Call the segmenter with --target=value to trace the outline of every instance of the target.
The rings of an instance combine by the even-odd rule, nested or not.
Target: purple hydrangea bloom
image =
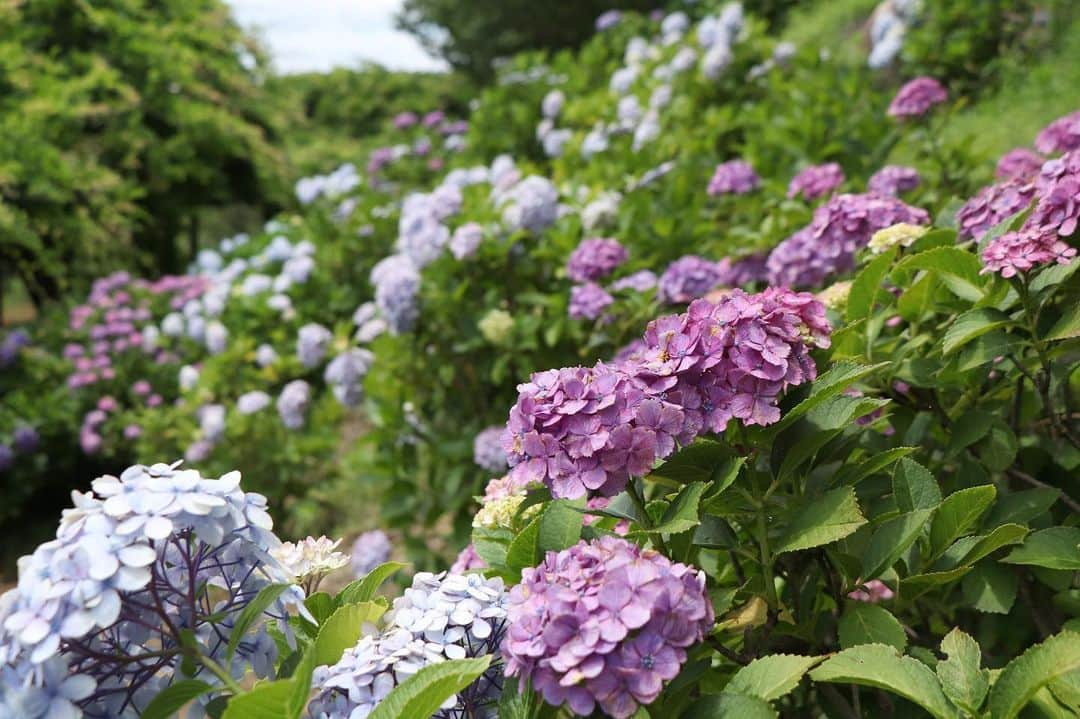
[[[1026,182],[1032,180],[1037,176],[1045,160],[1038,154],[1026,148],[1015,148],[1002,156],[996,166],[995,177],[1001,180],[1017,180]]]
[[[486,428],[476,435],[473,445],[474,455],[474,463],[487,471],[498,474],[507,471],[507,459],[501,443],[501,437],[503,429],[500,425]]]
[[[828,195],[845,181],[845,176],[839,164],[835,163],[809,166],[800,171],[790,182],[787,192],[787,198],[793,198],[801,195],[807,200],[811,200]]]
[[[612,9],[605,12],[598,16],[595,22],[595,29],[599,32],[612,28],[621,22],[623,15],[621,11]]]
[[[1068,176],[1080,176],[1080,150],[1076,150],[1059,157],[1047,161],[1043,164],[1034,180],[1036,195],[1040,198],[1048,194],[1059,181]]]
[[[393,126],[397,129],[406,129],[414,126],[418,123],[419,119],[415,113],[406,111],[398,114],[392,119]]]
[[[1045,191],[1041,192],[1038,202],[1024,226],[1024,230],[1031,229],[1046,235],[1050,238],[1067,237],[1073,235],[1080,221],[1080,174],[1069,174],[1062,177]],[[1053,244],[1052,239],[1047,239],[1048,246]]]
[[[370,275],[375,291],[375,301],[380,313],[393,333],[398,334],[409,331],[419,317],[417,298],[420,288],[420,276],[418,268],[405,254],[395,254],[385,258],[375,265]]]
[[[16,427],[12,435],[12,445],[16,452],[23,454],[28,454],[33,452],[38,448],[40,439],[38,432],[33,427],[22,425]]]
[[[853,268],[855,252],[866,246],[874,232],[898,223],[929,225],[929,214],[924,210],[910,206],[892,196],[870,194],[842,194],[834,197],[815,211],[811,224],[800,230],[777,246],[770,254],[767,261],[770,284],[791,287],[816,286],[830,275]]]
[[[328,364],[324,372],[324,379],[330,387],[333,394],[340,404],[346,407],[353,407],[359,404],[363,396],[363,383],[374,361],[374,355],[368,350],[360,348],[351,348],[341,353]]]
[[[460,552],[452,565],[450,569],[451,573],[459,574],[467,572],[471,570],[483,569],[487,567],[486,563],[480,558],[475,549],[474,545],[470,543]]]
[[[669,304],[681,304],[703,296],[723,281],[723,269],[719,263],[710,261],[694,255],[688,255],[672,262],[665,270],[658,280],[658,298],[663,302]]]
[[[768,272],[766,264],[767,260],[767,253],[749,255],[733,261],[729,258],[725,258],[718,263],[720,274],[720,284],[732,287],[736,287],[756,282],[762,282],[767,278]]]
[[[297,337],[297,355],[302,365],[308,369],[316,367],[323,361],[329,348],[330,343],[334,335],[325,327],[316,323],[309,323],[299,329]]]
[[[6,368],[12,365],[18,357],[20,349],[30,344],[30,339],[28,334],[23,330],[17,329],[8,333],[0,344],[0,368]]]
[[[707,191],[710,196],[716,196],[726,194],[745,194],[757,189],[760,184],[760,179],[750,164],[742,160],[732,160],[718,165],[708,185]]]
[[[949,98],[946,89],[934,78],[923,76],[914,79],[902,86],[893,99],[888,109],[888,115],[900,119],[908,119],[922,117],[934,106],[945,102]]]
[[[910,167],[895,165],[886,165],[872,175],[868,183],[869,192],[883,195],[896,196],[900,194],[917,188],[921,181],[917,170]]]
[[[389,560],[392,549],[392,544],[386,534],[380,530],[372,530],[363,533],[353,542],[351,552],[351,564],[354,575],[358,578],[364,577],[376,568]]]
[[[455,230],[449,242],[450,251],[458,261],[473,256],[483,240],[484,234],[483,226],[475,222],[469,222],[462,225]]]
[[[589,543],[583,541],[559,553],[549,552],[540,566],[523,570],[521,584],[510,590],[507,614],[509,624],[503,645],[507,675],[529,680],[550,706],[567,706],[575,715],[590,716],[598,706],[614,719],[626,719],[656,699],[665,684],[676,677],[687,659],[687,648],[703,640],[715,620],[707,593],[705,573],[619,538],[607,536]]]
[[[594,282],[588,282],[573,287],[570,294],[568,314],[571,319],[581,319],[594,320],[600,317],[606,308],[615,301],[604,289]]]
[[[1029,271],[1035,266],[1054,263],[1067,264],[1076,256],[1077,250],[1060,239],[1055,233],[1042,231],[1038,228],[1030,228],[1015,232],[1008,232],[990,241],[982,252],[983,268],[980,273],[998,273],[1006,279]]]
[[[536,233],[541,232],[556,221],[558,214],[558,191],[549,179],[531,174],[510,188],[502,199],[503,206],[502,217],[504,223],[514,230],[525,230]]]
[[[303,380],[294,380],[286,385],[277,399],[276,406],[283,423],[288,429],[301,429],[305,423],[305,416],[310,403],[311,393],[309,384]]]
[[[615,239],[609,238],[590,238],[582,241],[572,253],[567,263],[567,274],[569,278],[577,282],[586,282],[599,279],[606,276],[628,259],[628,253],[625,247]]]
[[[1035,197],[1035,189],[1033,185],[1015,179],[985,187],[965,203],[957,213],[956,218],[961,238],[979,240],[992,227],[1027,208]]]
[[[0,472],[4,472],[10,469],[14,465],[15,454],[12,448],[6,444],[0,443]]]
[[[1051,123],[1039,133],[1035,141],[1035,146],[1038,151],[1044,154],[1062,153],[1080,149],[1080,110],[1059,118]]]
[[[256,413],[267,407],[273,401],[267,393],[260,390],[255,390],[242,394],[237,398],[236,405],[237,410],[240,414],[249,415]]]
[[[641,270],[619,279],[612,283],[610,288],[614,291],[632,290],[639,292],[645,292],[656,287],[658,280],[656,274],[649,270]]]

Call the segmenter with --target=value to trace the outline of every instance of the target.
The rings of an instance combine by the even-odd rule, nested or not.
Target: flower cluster
[[[30,337],[23,329],[16,329],[6,333],[0,344],[0,369],[5,369],[13,365],[17,360],[20,353],[21,349],[30,345]]]
[[[359,404],[363,396],[363,382],[369,371],[374,361],[374,354],[366,349],[354,347],[346,350],[336,356],[326,367],[324,371],[324,379],[339,403],[346,407],[353,407]]]
[[[1034,185],[1017,180],[1009,180],[1004,182],[985,187],[963,205],[957,213],[956,218],[961,238],[979,240],[991,228],[1027,208],[1035,197],[1036,189]]]
[[[707,191],[710,196],[715,196],[727,194],[745,194],[757,189],[760,184],[760,179],[750,164],[745,161],[736,159],[718,165],[708,185]]]
[[[270,553],[291,576],[293,582],[304,587],[305,592],[309,594],[317,590],[319,584],[324,577],[332,572],[349,565],[349,556],[336,550],[341,543],[340,539],[332,540],[324,536],[318,538],[308,537],[295,543],[285,542]]]
[[[664,271],[657,282],[657,296],[660,301],[669,304],[682,304],[703,296],[724,281],[725,275],[724,267],[717,263],[692,255],[688,255],[672,262]]]
[[[490,426],[478,433],[474,439],[473,448],[474,464],[492,473],[500,473],[505,471],[507,467],[506,457],[503,451],[500,438],[502,433],[502,427],[496,426]]]
[[[815,211],[811,224],[800,230],[777,246],[770,254],[767,261],[770,284],[791,287],[803,287],[819,285],[829,276],[853,268],[855,252],[866,246],[875,231],[900,223],[929,224],[929,214],[924,210],[910,206],[891,196],[872,194],[842,194],[834,197]]]
[[[900,119],[910,119],[922,117],[933,107],[947,101],[948,97],[946,89],[934,78],[923,76],[914,79],[903,85],[894,97],[888,109],[888,115]]]
[[[501,692],[503,667],[498,649],[505,633],[506,614],[504,589],[500,579],[485,579],[477,574],[435,574],[420,572],[414,578],[411,587],[395,600],[387,621],[387,628],[376,636],[363,636],[355,647],[347,649],[335,665],[316,669],[312,680],[319,692],[307,708],[312,719],[346,719],[366,716],[400,683],[426,666],[448,660],[492,655],[494,661],[483,675],[457,695],[450,697],[434,715],[432,719],[497,719],[496,706]]]
[[[510,478],[520,483],[544,482],[556,497],[577,498],[592,493],[610,497],[623,489],[629,477],[645,475],[661,459],[673,453],[676,443],[687,444],[706,428],[719,433],[733,417],[749,424],[768,424],[779,420],[778,397],[787,387],[813,380],[817,372],[808,350],[814,346],[828,346],[830,329],[822,305],[807,294],[772,288],[754,296],[735,289],[715,304],[702,300],[692,303],[687,313],[663,317],[650,323],[641,346],[619,365],[598,364],[591,368],[578,367],[535,373],[530,382],[519,385],[519,399],[511,410],[502,441],[512,468]]]
[[[794,198],[800,195],[807,200],[813,200],[830,194],[844,182],[845,178],[842,168],[836,163],[828,163],[819,165],[809,166],[800,171],[791,181],[788,187],[787,198]]]
[[[1044,163],[1044,158],[1027,148],[1016,148],[1004,154],[997,163],[995,171],[995,177],[1001,180],[1016,180],[1027,182],[1035,179]]]
[[[896,165],[886,165],[872,175],[868,182],[868,188],[869,192],[882,195],[895,196],[916,189],[920,183],[920,176],[914,168]]]
[[[524,230],[538,234],[554,223],[558,215],[558,191],[549,179],[535,175],[531,175],[523,179],[508,190],[502,198],[502,221],[513,230]]]
[[[702,640],[713,624],[713,609],[705,590],[705,573],[618,538],[607,536],[589,543],[583,542],[560,552],[549,552],[540,566],[523,570],[521,584],[511,589],[507,610],[509,625],[503,650],[507,658],[507,674],[529,680],[551,706],[565,705],[578,716],[590,716],[597,707],[616,719],[627,719],[641,706],[654,701],[666,683],[676,677],[687,658],[687,648]]]
[[[262,496],[241,491],[237,471],[212,480],[172,465],[132,466],[119,477],[103,476],[93,481],[91,494],[73,493],[75,507],[65,512],[55,538],[19,562],[19,584],[0,601],[0,664],[6,665],[0,683],[0,715],[34,718],[77,715],[83,711],[92,716],[137,717],[154,695],[178,677],[177,670],[189,651],[184,644],[195,640],[202,655],[223,663],[230,627],[259,590],[272,583],[288,582],[288,572],[269,555],[279,546]],[[238,679],[252,666],[261,677],[271,674],[276,647],[263,628],[249,641],[242,641],[228,671]],[[266,616],[284,620],[290,607],[305,613],[302,590],[292,585],[265,611]],[[203,671],[198,678],[215,681]]]
[[[361,180],[353,163],[345,163],[332,172],[326,175],[318,175],[302,178],[296,183],[295,191],[298,199],[302,204],[310,204],[320,197],[336,198],[350,191],[359,185]]]
[[[354,540],[351,550],[352,560],[351,564],[353,573],[358,577],[363,577],[379,566],[385,563],[389,560],[392,549],[392,545],[388,536],[382,530],[371,530],[361,534]]]
[[[594,320],[600,318],[606,308],[614,302],[614,298],[595,282],[587,282],[586,283],[574,286],[571,290],[568,308],[569,318]]]
[[[290,429],[299,429],[304,426],[306,419],[306,414],[311,398],[311,387],[306,381],[297,379],[290,382],[284,387],[276,402],[278,412],[283,424]]]
[[[1053,263],[1068,264],[1077,254],[1077,250],[1058,238],[1056,234],[1041,231],[1037,228],[1029,228],[1014,232],[1005,233],[991,240],[984,249],[981,256],[984,267],[982,273],[999,273],[1002,277],[1007,278],[1030,271],[1034,266]]]
[[[625,247],[615,239],[607,238],[592,238],[582,241],[572,253],[567,264],[567,277],[577,282],[586,282],[599,279],[608,275],[628,259],[628,253]]]
[[[1038,151],[1045,154],[1069,152],[1080,148],[1080,110],[1059,118],[1052,122],[1037,135],[1035,142],[1035,146]]]
[[[328,351],[333,335],[329,329],[317,323],[309,323],[299,329],[297,337],[296,352],[302,366],[308,369],[312,369],[322,363]]]

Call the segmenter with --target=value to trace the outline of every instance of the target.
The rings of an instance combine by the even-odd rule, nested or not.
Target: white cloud
[[[396,30],[393,26],[393,17],[402,0],[227,0],[240,24],[257,32],[272,53],[275,68],[282,72],[324,71],[341,66],[355,66],[365,60],[374,61],[393,69],[414,70],[445,70],[445,63],[428,55],[410,35]]]

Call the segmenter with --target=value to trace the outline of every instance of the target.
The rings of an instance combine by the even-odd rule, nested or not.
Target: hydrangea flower
[[[304,367],[310,369],[319,365],[325,357],[333,337],[332,331],[317,323],[309,323],[299,329],[297,337],[297,356]]]
[[[669,304],[681,304],[703,296],[723,281],[723,270],[718,263],[706,260],[698,256],[688,255],[672,262],[664,271],[657,282],[659,301]]]
[[[286,385],[277,399],[276,406],[280,417],[284,425],[290,429],[299,429],[304,426],[306,419],[306,413],[310,403],[311,393],[309,384],[303,380],[293,380]]]
[[[686,649],[702,640],[713,624],[712,606],[705,590],[705,573],[618,538],[607,536],[589,543],[583,542],[560,552],[549,552],[540,566],[523,570],[521,583],[510,591],[507,609],[509,625],[502,649],[507,658],[507,675],[529,680],[549,705],[568,707],[575,715],[590,716],[597,707],[615,719],[626,719],[656,699],[666,683],[675,678],[688,658]]]
[[[38,448],[40,440],[39,434],[33,427],[26,425],[19,425],[14,430],[12,434],[12,446],[17,453],[24,454],[28,454],[33,452]]]
[[[374,355],[368,350],[360,348],[351,348],[341,353],[328,364],[324,372],[324,379],[330,387],[333,394],[339,403],[346,407],[353,407],[359,404],[363,396],[363,382],[369,371],[374,361]]]
[[[879,579],[874,579],[863,583],[856,589],[848,593],[848,597],[855,601],[870,603],[877,603],[891,599],[896,595],[884,582]]]
[[[842,168],[836,163],[825,163],[825,164],[809,166],[800,171],[790,182],[787,192],[787,197],[792,198],[802,195],[805,200],[812,200],[829,194],[843,183],[845,178]]]
[[[966,202],[957,213],[956,218],[961,238],[979,240],[991,228],[1027,208],[1035,197],[1036,190],[1033,185],[1015,179],[982,188],[977,194]]]
[[[617,25],[622,19],[623,15],[621,11],[617,10],[608,10],[598,16],[595,22],[595,28],[597,32],[601,32]]]
[[[897,196],[902,193],[910,191],[918,187],[921,181],[918,172],[914,168],[895,165],[886,165],[872,175],[868,182],[868,188],[869,192],[882,195]]]
[[[618,192],[604,192],[599,195],[582,209],[581,214],[582,225],[587,230],[591,231],[611,224],[617,219],[618,209],[622,198]]]
[[[543,99],[541,105],[542,113],[545,118],[555,119],[560,115],[566,99],[564,93],[560,90],[555,89],[549,92]]]
[[[470,543],[458,554],[453,564],[451,565],[450,572],[459,574],[468,572],[470,570],[486,568],[486,563],[480,558],[475,549],[474,545]]]
[[[316,538],[310,536],[295,543],[285,542],[271,551],[271,555],[291,576],[294,583],[303,586],[307,595],[316,592],[323,578],[332,572],[349,565],[349,555],[336,551],[342,540],[332,540],[324,536]]]
[[[256,350],[255,357],[256,363],[261,367],[267,367],[273,364],[277,361],[278,357],[277,353],[271,345],[267,344],[261,344]]]
[[[1035,146],[1038,151],[1044,154],[1062,153],[1080,149],[1080,111],[1076,111],[1053,121],[1039,133],[1035,141]]]
[[[502,199],[502,221],[513,230],[525,230],[535,233],[541,232],[554,223],[558,215],[558,191],[549,179],[533,175],[525,178],[509,189]]]
[[[981,254],[983,266],[981,274],[998,273],[1006,279],[1029,271],[1039,265],[1055,263],[1067,264],[1077,255],[1077,249],[1068,245],[1055,234],[1042,231],[1038,228],[1027,228],[1017,232],[1004,233],[990,241]]]
[[[272,399],[266,392],[259,390],[254,390],[243,394],[238,397],[236,403],[237,411],[244,415],[248,415],[256,413],[267,407],[271,403]]]
[[[873,234],[867,246],[873,254],[880,254],[895,246],[908,247],[928,232],[929,228],[922,226],[905,223],[898,223],[889,227],[879,230]]]
[[[104,476],[94,480],[90,494],[72,493],[75,507],[65,512],[55,538],[20,561],[18,584],[0,604],[0,715],[48,719],[64,716],[138,717],[154,694],[183,676],[178,671],[184,656],[181,642],[194,640],[204,654],[223,664],[230,629],[243,609],[265,585],[289,581],[287,572],[269,555],[278,545],[263,496],[242,492],[237,471],[213,480],[171,464],[129,467],[120,477]],[[258,658],[251,649],[266,642],[244,642],[227,670],[238,680],[252,667],[265,677],[273,665]],[[292,607],[311,620],[303,604],[304,592],[293,585],[265,610],[264,617],[283,621]],[[196,678],[216,684],[219,680],[197,669]],[[182,639],[178,627],[191,634]],[[255,636],[266,636],[264,627]]]
[[[1030,181],[1037,177],[1045,159],[1027,148],[1016,148],[1004,154],[997,163],[995,171],[995,177],[1001,180],[1017,180],[1025,182]]]
[[[6,334],[2,342],[0,342],[0,368],[7,368],[14,364],[18,357],[20,350],[30,344],[30,336],[23,330],[19,329],[15,329]]]
[[[469,222],[462,225],[455,230],[449,242],[449,247],[455,259],[460,260],[473,256],[483,240],[484,234],[483,226],[475,222]]]
[[[473,445],[474,463],[480,467],[492,473],[501,473],[507,469],[507,460],[500,441],[502,426],[492,426],[486,428],[476,435]]]
[[[921,76],[910,81],[901,87],[893,99],[888,109],[888,116],[900,119],[910,119],[924,116],[933,106],[946,102],[948,98],[947,90],[936,79],[925,76]]]
[[[658,280],[656,274],[649,270],[640,270],[617,280],[611,284],[611,290],[616,291],[631,290],[639,292],[645,292],[656,287]]]
[[[380,313],[393,333],[399,334],[410,331],[419,316],[417,297],[420,287],[420,279],[419,270],[406,255],[396,254],[385,258],[375,265],[371,273],[371,281],[375,289],[375,301]]]
[[[388,536],[382,530],[372,530],[363,533],[356,538],[352,545],[351,552],[351,565],[354,575],[359,578],[365,576],[379,566],[389,561],[392,545]]]
[[[615,239],[609,238],[590,238],[582,241],[572,253],[567,264],[567,274],[570,279],[580,283],[599,279],[611,273],[616,268],[628,259],[628,253],[625,247]]]
[[[816,293],[815,298],[825,306],[826,308],[841,311],[846,307],[852,286],[852,281],[841,281],[835,283]]]
[[[448,660],[493,655],[491,665],[483,675],[460,693],[449,698],[432,717],[436,719],[497,719],[496,705],[501,692],[503,666],[498,649],[504,635],[506,618],[505,595],[501,580],[474,575],[419,572],[403,595],[395,600],[387,618],[387,628],[376,636],[363,636],[354,648],[347,649],[335,666],[316,668],[312,681],[318,692],[309,706],[309,714],[316,719],[343,719],[367,716],[398,684],[428,665]]]
[[[476,324],[482,336],[489,342],[497,346],[503,345],[511,335],[515,326],[514,317],[502,309],[492,309]]]
[[[1064,175],[1041,193],[1034,209],[1024,225],[1024,229],[1031,229],[1050,236],[1049,243],[1059,237],[1069,237],[1075,232],[1080,221],[1080,173]]]
[[[568,316],[573,319],[581,319],[594,320],[600,318],[606,308],[614,302],[614,298],[594,282],[588,282],[574,286],[571,290],[568,309]]]
[[[760,179],[750,164],[745,161],[736,159],[718,165],[708,185],[707,191],[710,196],[717,196],[725,194],[746,194],[758,188],[760,184]]]
[[[855,252],[866,246],[875,231],[900,223],[929,224],[929,214],[924,210],[907,205],[894,197],[872,194],[838,194],[816,210],[810,225],[798,231],[775,248],[770,254],[767,261],[770,285],[797,287],[818,285],[829,276],[853,268]]]

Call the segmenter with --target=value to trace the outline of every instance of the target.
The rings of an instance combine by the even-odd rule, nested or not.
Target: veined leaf
[[[429,717],[437,711],[442,703],[468,686],[486,671],[491,661],[491,654],[482,657],[450,660],[426,666],[394,688],[375,708],[368,719],[418,719],[422,717]]]
[[[988,706],[990,719],[1013,719],[1039,689],[1056,679],[1080,668],[1080,633],[1066,631],[1048,639],[1044,642],[1029,649],[1025,653],[1009,662],[997,677],[991,690]]]
[[[773,701],[785,695],[795,688],[804,674],[822,661],[825,657],[773,654],[756,659],[738,671],[724,688],[725,692],[736,693],[759,698],[765,701]]]
[[[827,492],[800,510],[792,520],[787,532],[777,545],[776,554],[806,549],[831,543],[849,535],[855,531],[867,521],[860,510],[853,487],[842,487]]]

